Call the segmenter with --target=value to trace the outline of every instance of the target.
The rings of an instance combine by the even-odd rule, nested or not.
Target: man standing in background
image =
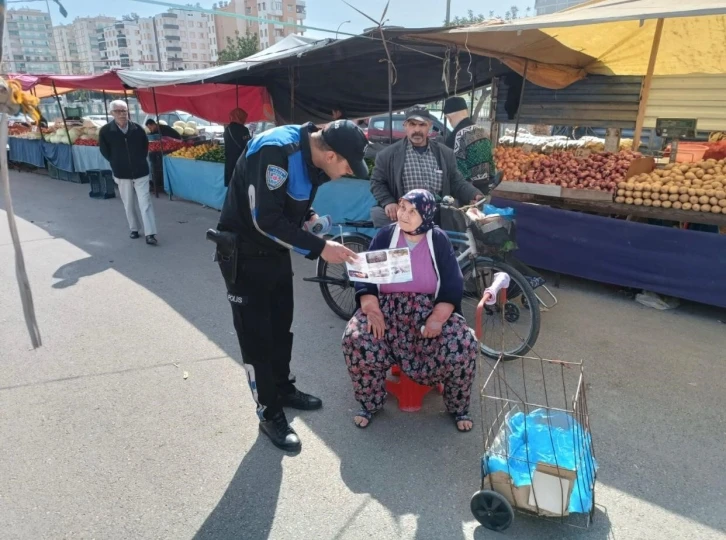
[[[114,120],[102,127],[99,133],[99,148],[102,155],[110,164],[115,182],[118,186],[120,195],[123,202],[130,230],[130,238],[134,239],[139,238],[139,228],[138,215],[141,214],[147,244],[156,246],[156,225],[149,187],[148,138],[144,130],[140,125],[129,121],[127,104],[121,100],[111,102],[110,107]]]
[[[458,169],[466,180],[480,186],[480,182],[487,182],[494,178],[495,168],[492,150],[492,145],[487,133],[483,128],[475,124],[469,116],[467,104],[463,97],[450,97],[445,101],[443,112],[454,129],[446,140],[446,145],[454,151]]]

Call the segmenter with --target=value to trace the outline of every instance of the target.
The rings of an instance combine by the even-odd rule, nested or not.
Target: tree
[[[140,17],[137,13],[133,12],[129,14],[127,14],[122,16],[122,20],[124,21],[133,22],[138,21]]]
[[[446,26],[464,26],[476,24],[483,22],[488,19],[482,14],[475,14],[473,10],[468,10],[467,17],[455,17],[447,24],[445,23]]]
[[[234,41],[231,37],[227,37],[227,44],[225,49],[219,51],[218,57],[219,63],[225,63],[240,60],[252,55],[258,52],[258,38],[257,34],[248,34],[243,38],[237,32]]]
[[[516,5],[512,5],[510,9],[511,15],[511,19],[517,19],[518,13],[519,13],[519,9]]]

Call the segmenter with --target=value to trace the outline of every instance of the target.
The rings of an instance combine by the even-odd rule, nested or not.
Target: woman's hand
[[[378,299],[375,295],[364,295],[361,299],[361,309],[368,319],[368,331],[377,339],[382,339],[385,332],[385,321],[381,311]]]
[[[426,321],[425,325],[421,331],[423,337],[429,339],[436,338],[441,334],[443,325],[447,322],[454,310],[454,306],[451,304],[442,302],[436,305]]]
[[[438,337],[441,334],[442,330],[443,323],[434,320],[430,317],[426,320],[426,325],[422,329],[422,334],[424,338],[430,339]]]

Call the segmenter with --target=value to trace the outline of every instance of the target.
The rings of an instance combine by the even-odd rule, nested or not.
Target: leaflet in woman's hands
[[[413,281],[410,251],[407,247],[394,249],[372,251],[359,254],[355,263],[346,263],[346,268],[350,279],[354,281],[378,284],[401,283]]]

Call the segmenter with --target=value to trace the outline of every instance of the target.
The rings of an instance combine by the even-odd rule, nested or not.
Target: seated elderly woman
[[[343,351],[353,385],[355,397],[362,407],[355,417],[355,424],[362,429],[368,426],[374,414],[382,408],[386,399],[385,383],[387,370],[394,364],[399,365],[403,373],[419,384],[433,386],[443,382],[445,407],[453,417],[458,430],[464,432],[471,430],[473,425],[469,413],[471,389],[474,380],[478,343],[473,333],[467,326],[460,307],[463,294],[463,277],[447,235],[433,223],[436,206],[434,196],[426,190],[413,190],[400,199],[397,214],[398,221],[380,230],[371,243],[370,251],[409,247],[413,278],[410,282],[379,285],[364,283],[356,284],[356,299],[360,307],[347,325],[343,338]]]

